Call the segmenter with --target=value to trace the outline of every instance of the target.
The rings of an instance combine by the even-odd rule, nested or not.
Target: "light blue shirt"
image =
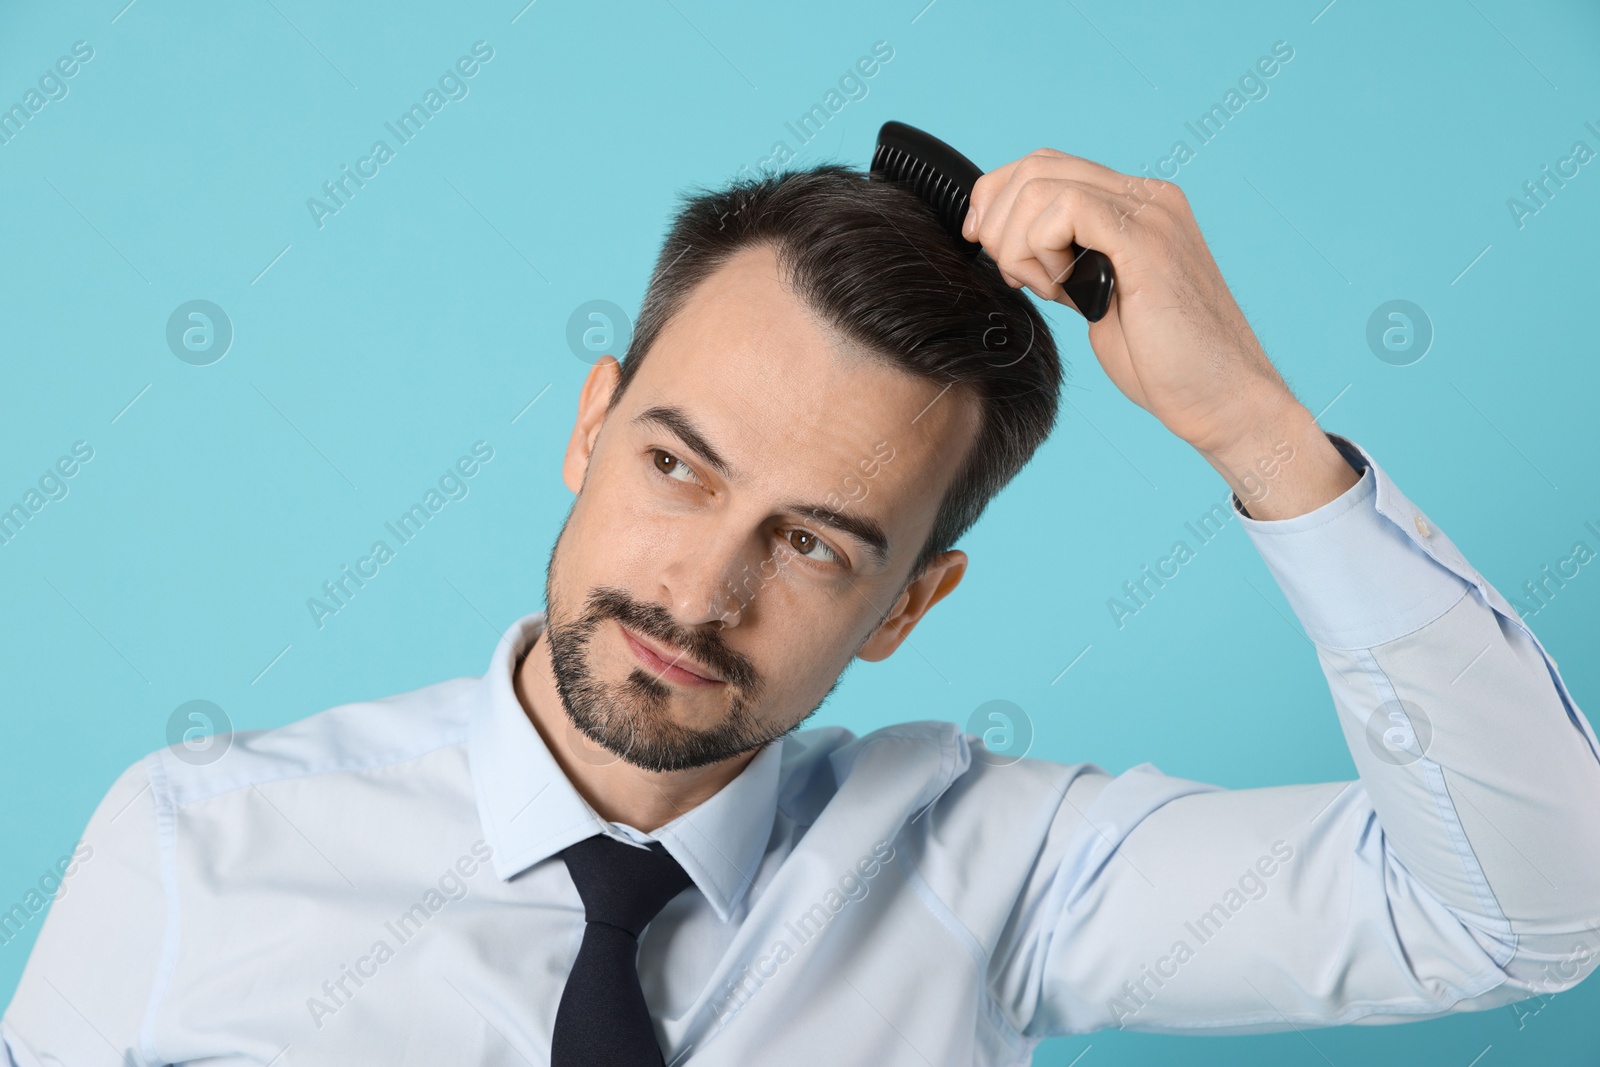
[[[1239,1033],[1347,1023],[1390,1023],[1495,1006],[1572,987],[1595,966],[1600,939],[1600,745],[1540,644],[1509,606],[1357,445],[1329,435],[1362,474],[1356,486],[1311,513],[1278,522],[1238,517],[1314,643],[1360,780],[1235,790],[1169,776],[1147,763],[1113,776],[1092,763],[992,762],[952,723],[915,721],[857,737],[837,727],[803,731],[764,748],[724,790],[648,836],[603,821],[570,785],[513,694],[513,666],[545,621],[530,614],[504,635],[484,675],[325,711],[278,729],[237,734],[224,758],[198,766],[163,748],[122,773],[94,814],[0,1028],[12,1064],[274,1064],[545,1064],[560,993],[583,936],[584,912],[558,851],[595,832],[660,841],[694,879],[641,936],[641,981],[668,1064],[1026,1064],[1041,1038],[1117,1026],[1175,1033]]]

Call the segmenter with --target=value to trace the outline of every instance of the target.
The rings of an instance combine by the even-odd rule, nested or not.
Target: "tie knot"
[[[692,883],[690,877],[661,844],[653,842],[649,847],[634,846],[605,834],[597,834],[564,849],[561,853],[584,905],[587,921],[602,923],[619,928],[636,938],[670,900]]]

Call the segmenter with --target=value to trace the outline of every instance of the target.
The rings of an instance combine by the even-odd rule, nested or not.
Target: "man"
[[[831,165],[691,197],[664,244],[625,364],[603,358],[585,381],[562,475],[577,496],[550,559],[546,606],[508,631],[484,674],[238,736],[222,759],[197,765],[162,749],[115,782],[86,829],[89,858],[50,913],[1,1031],[14,1063],[497,1064],[1021,1064],[1043,1037],[1113,1027],[1210,1034],[1419,1019],[1568,989],[1590,972],[1600,938],[1600,765],[1595,737],[1536,638],[1359,446],[1323,433],[1272,367],[1230,294],[1176,185],[1135,181],[1085,160],[1042,149],[981,178],[965,228],[994,261],[964,257],[910,192]],[[857,737],[837,728],[796,732],[854,658],[882,660],[963,577],[967,556],[952,545],[1051,430],[1062,371],[1045,322],[1020,288],[1061,302],[1072,241],[1107,254],[1119,280],[1111,313],[1088,329],[1097,360],[1121,391],[1202,454],[1234,490],[1239,517],[1315,644],[1360,780],[1232,791],[1164,775],[1146,763],[1114,777],[1092,764],[996,760],[950,723],[915,721]],[[1004,637],[1004,619],[982,619],[971,644]],[[1056,552],[1054,531],[1038,530],[1041,558]]]

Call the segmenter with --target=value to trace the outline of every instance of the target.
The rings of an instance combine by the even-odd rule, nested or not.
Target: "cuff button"
[[[1414,525],[1420,535],[1426,537],[1431,536],[1431,529],[1429,525],[1419,513],[1414,519]]]

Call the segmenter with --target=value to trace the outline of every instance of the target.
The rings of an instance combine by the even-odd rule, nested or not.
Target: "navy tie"
[[[559,1001],[552,1038],[551,1067],[662,1067],[664,1062],[637,973],[638,936],[672,898],[693,883],[689,876],[658,842],[642,848],[600,833],[560,852],[585,907],[587,923],[578,954]]]

